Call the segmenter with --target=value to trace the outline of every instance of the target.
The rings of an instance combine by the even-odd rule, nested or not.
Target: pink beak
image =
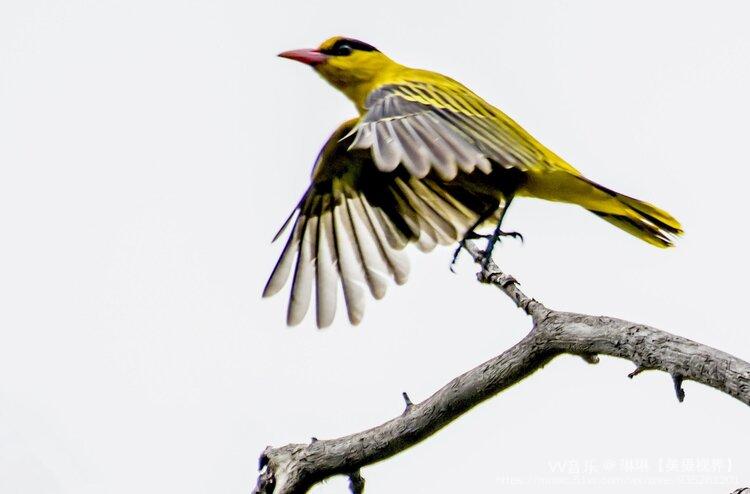
[[[299,49],[282,52],[277,56],[293,60],[312,66],[314,66],[327,60],[328,56],[316,49]]]

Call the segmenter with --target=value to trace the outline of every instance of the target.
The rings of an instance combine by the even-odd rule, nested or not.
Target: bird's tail
[[[650,244],[661,248],[672,247],[675,237],[683,233],[681,225],[675,218],[665,211],[651,204],[616,192],[593,182],[583,179],[587,183],[614,199],[619,205],[619,210],[612,211],[612,207],[605,207],[603,211],[596,208],[586,208],[590,211],[613,225]]]
[[[578,175],[565,172],[557,172],[552,185],[539,182],[533,185],[534,179],[529,189],[530,195],[550,200],[578,204],[610,223],[628,233],[648,243],[661,248],[672,247],[676,236],[682,235],[683,231],[679,221],[665,211],[651,204],[616,192]]]
[[[648,203],[616,193],[616,197],[625,207],[625,211],[621,214],[604,213],[594,210],[590,211],[610,223],[636,237],[660,248],[673,247],[674,238],[684,233],[681,226],[677,220],[664,211]]]

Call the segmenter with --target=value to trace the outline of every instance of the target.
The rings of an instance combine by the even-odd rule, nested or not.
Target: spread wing
[[[523,171],[536,168],[555,167],[575,172],[573,168],[548,150],[509,117],[455,81],[446,78],[431,82],[408,82],[383,86],[371,93],[366,102],[367,110],[354,130],[355,138],[352,149],[371,149],[375,164],[381,171],[393,171],[401,163],[414,177],[423,177],[433,171],[445,180],[451,180],[460,172],[472,173],[476,168],[489,175],[494,164]]]
[[[291,275],[292,281],[287,318],[288,325],[298,324],[305,316],[315,290],[317,322],[319,327],[329,326],[335,315],[339,281],[342,286],[349,319],[355,325],[363,316],[366,289],[377,299],[385,296],[388,277],[400,284],[406,282],[409,270],[408,261],[401,249],[413,242],[426,252],[440,244],[448,244],[458,240],[483,212],[498,208],[500,200],[462,183],[466,176],[447,184],[433,174],[418,178],[401,169],[383,172],[375,164],[368,150],[349,149],[354,139],[350,134],[358,119],[353,119],[341,125],[328,140],[317,159],[313,171],[311,184],[277,238],[293,219],[292,231],[264,291],[264,297],[279,292]]]

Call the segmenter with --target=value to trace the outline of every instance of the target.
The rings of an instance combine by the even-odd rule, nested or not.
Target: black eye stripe
[[[353,39],[343,38],[336,41],[329,49],[321,50],[323,54],[344,56],[350,54],[352,50],[365,51],[371,52],[372,51],[380,51],[373,46],[361,41]]]

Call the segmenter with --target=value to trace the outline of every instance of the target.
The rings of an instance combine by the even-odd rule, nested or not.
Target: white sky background
[[[455,276],[449,272],[449,248],[424,256],[413,249],[411,282],[368,306],[362,325],[350,328],[341,310],[333,327],[318,333],[312,317],[291,331],[284,326],[286,294],[264,301],[259,295],[281,248],[268,242],[306,186],[311,165],[322,142],[341,121],[355,114],[352,105],[304,66],[274,57],[281,50],[314,46],[332,34],[345,34],[369,41],[400,62],[437,70],[459,79],[505,111],[595,181],[665,207],[683,222],[687,233],[677,249],[659,252],[575,207],[519,199],[507,217],[507,228],[523,231],[527,244],[505,243],[495,255],[501,266],[521,280],[526,291],[552,307],[621,317],[651,324],[750,359],[750,338],[743,311],[747,304],[748,118],[750,111],[750,9],[747,2],[557,2],[331,2],[2,0],[0,10],[0,230],[0,493],[247,493],[255,479],[258,453],[267,445],[335,437],[376,425],[402,412],[402,390],[420,402],[452,378],[504,350],[526,334],[530,323],[503,295],[474,281],[475,268],[464,258]],[[712,485],[686,485],[680,493],[727,492],[750,483],[747,406],[696,383],[686,383],[687,401],[677,404],[668,375],[650,372],[628,381],[631,363],[605,357],[598,367],[564,356],[402,455],[363,470],[369,492],[540,492],[540,486],[505,485],[505,481],[574,482],[576,475],[554,473],[551,463],[612,468],[593,475],[614,485],[555,485],[557,493],[675,493],[677,486],[632,486],[630,482],[680,482],[694,460],[713,461]],[[647,472],[629,472],[619,461],[647,459]],[[346,492],[343,477],[316,488],[315,492]],[[678,459],[679,472],[658,472]]]

